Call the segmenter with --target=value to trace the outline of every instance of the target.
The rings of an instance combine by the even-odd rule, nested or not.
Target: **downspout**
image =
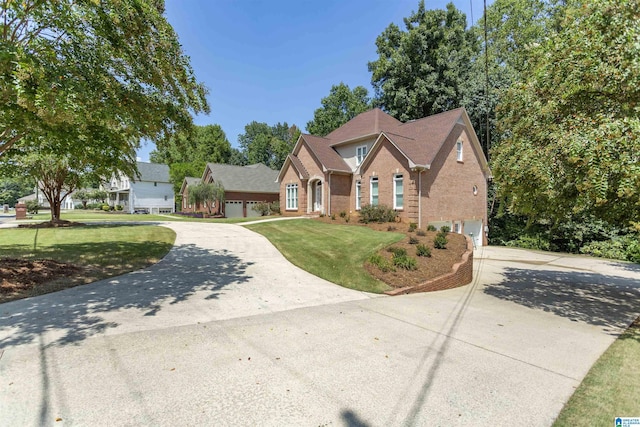
[[[421,178],[422,170],[418,169],[418,179],[419,183],[418,200],[418,229],[422,228],[421,219],[421,199],[422,201],[421,194]]]
[[[331,213],[331,179],[332,171],[329,171],[329,180],[327,191],[327,199],[328,213],[327,213],[330,217]]]

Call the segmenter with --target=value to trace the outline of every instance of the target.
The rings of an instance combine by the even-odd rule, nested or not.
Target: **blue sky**
[[[220,124],[232,145],[237,148],[237,137],[244,132],[244,126],[252,121],[265,122],[271,125],[281,121],[296,125],[303,130],[324,97],[328,95],[332,85],[343,82],[351,88],[362,85],[373,95],[367,63],[377,59],[375,39],[392,22],[404,28],[402,19],[418,8],[418,0],[325,0],[319,1],[195,0],[166,0],[166,16],[176,31],[185,52],[190,58],[197,79],[209,88],[210,114],[195,117],[197,125]],[[481,19],[483,0],[454,0],[454,5],[467,14],[467,23],[471,24],[471,6],[474,20]],[[141,160],[148,161],[149,153],[155,146],[147,141],[137,153]],[[427,9],[445,9],[448,0],[425,0]]]

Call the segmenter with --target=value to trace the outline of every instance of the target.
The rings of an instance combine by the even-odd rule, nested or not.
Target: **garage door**
[[[479,247],[482,246],[482,221],[478,220],[464,220],[464,234],[468,235],[473,238],[475,247]]]
[[[257,217],[261,216],[261,213],[254,210],[253,211],[253,207],[260,203],[262,203],[258,201],[247,201],[247,208],[246,206],[247,212],[246,210],[247,217]]]
[[[232,218],[243,217],[243,201],[236,201],[230,200],[232,201],[225,201],[225,217]]]

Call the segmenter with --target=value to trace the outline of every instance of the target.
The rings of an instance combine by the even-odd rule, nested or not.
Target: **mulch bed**
[[[68,221],[64,220],[59,220],[54,222],[50,221],[35,223],[19,224],[17,228],[28,228],[32,229],[51,228],[63,228],[69,227],[84,226],[84,223]]]
[[[0,258],[0,302],[11,299],[15,299],[16,296],[30,292],[36,287],[53,281],[79,273],[82,269],[75,265],[56,261],[48,259],[35,260],[8,258]]]
[[[409,232],[409,225],[405,223],[376,223],[366,224],[358,223],[357,219],[351,219],[348,223],[344,218],[337,217],[333,220],[326,216],[315,219],[318,221],[335,224],[361,226],[366,226],[378,231],[404,233],[406,238],[391,246],[406,248],[408,256],[415,257],[417,261],[418,270],[410,270],[396,269],[396,271],[383,272],[375,266],[365,262],[365,269],[374,277],[395,288],[400,288],[421,284],[429,280],[451,272],[454,264],[460,262],[462,256],[466,250],[466,240],[463,235],[455,233],[448,233],[446,249],[435,249],[432,244],[437,232],[433,231],[426,231],[426,236],[418,236],[417,231]],[[416,257],[416,244],[409,244],[409,237],[413,237],[431,249],[431,257]],[[392,254],[384,249],[378,253],[391,261]]]

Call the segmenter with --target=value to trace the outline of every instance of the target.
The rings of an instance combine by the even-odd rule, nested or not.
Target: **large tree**
[[[447,5],[446,10],[426,10],[424,0],[421,0],[416,11],[409,17],[404,19],[406,30],[401,30],[396,24],[390,24],[376,40],[378,59],[368,64],[369,70],[372,74],[371,82],[375,90],[376,102],[393,116],[402,121],[417,119],[455,108],[460,106],[463,94],[463,84],[469,77],[471,59],[478,46],[473,33],[467,30],[466,16],[451,3]]]
[[[507,91],[498,109],[499,128],[505,137],[494,149],[492,165],[495,178],[499,185],[499,194],[512,212],[532,218],[549,220],[556,224],[569,219],[589,215],[618,224],[627,224],[640,218],[640,62],[640,28],[637,24],[640,17],[640,4],[638,0],[602,0],[598,2],[569,2],[557,32],[549,31],[547,39],[529,50],[520,80]]]
[[[313,119],[307,123],[306,129],[311,134],[320,136],[324,136],[341,126],[359,114],[372,108],[372,102],[368,95],[367,89],[362,86],[358,86],[351,90],[348,85],[342,82],[337,85],[333,85],[327,97],[322,98],[321,103],[322,107],[315,110]]]
[[[281,168],[287,156],[292,150],[300,134],[300,130],[294,125],[290,126],[285,122],[270,126],[266,123],[261,123],[254,121],[245,126],[245,133],[238,136],[240,149],[248,164],[262,163],[273,169],[277,170]]]
[[[205,87],[196,81],[188,57],[184,55],[175,32],[164,16],[164,2],[160,0],[45,1],[39,0],[2,0],[0,13],[0,157],[8,156],[7,149],[41,144],[45,135],[53,136],[61,145],[46,148],[62,155],[80,152],[89,143],[105,151],[129,152],[136,148],[142,138],[154,141],[161,146],[174,131],[191,126],[191,112],[208,112]]]
[[[213,124],[214,125],[194,126],[188,131],[173,135],[166,144],[153,150],[150,155],[151,161],[155,163],[164,163],[170,165],[174,163],[195,163],[204,164],[208,162],[215,163],[228,163],[232,152],[232,148],[230,143],[227,138],[225,133],[219,125]]]

